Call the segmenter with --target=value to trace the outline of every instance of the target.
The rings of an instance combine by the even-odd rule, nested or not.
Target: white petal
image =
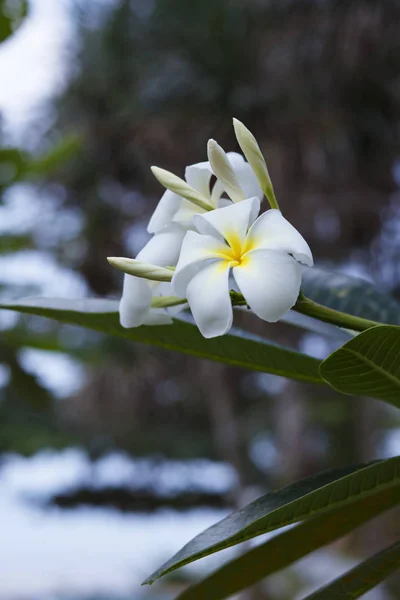
[[[136,258],[139,260],[160,266],[173,266],[177,263],[182,244],[186,231],[184,228],[176,224],[171,224],[170,226],[165,228],[160,232],[152,237],[149,241],[139,253]]]
[[[260,204],[258,198],[253,197],[236,203],[233,203],[228,206],[208,212],[202,215],[197,215],[193,218],[193,222],[198,231],[203,234],[214,236],[221,240],[225,239],[229,242],[229,238],[235,238],[243,242],[246,236],[247,230],[256,217],[260,208]]]
[[[188,184],[201,194],[207,198],[211,197],[210,196],[210,181],[212,174],[211,164],[207,161],[199,163],[186,167],[185,172],[185,178]]]
[[[264,198],[264,194],[253,170],[248,162],[246,162],[242,155],[231,151],[227,156],[234,170],[241,188],[244,191],[246,198],[254,197],[258,197],[260,201]]]
[[[155,326],[171,324],[173,323],[172,319],[165,309],[157,309],[151,308],[148,312],[142,324],[145,325]]]
[[[144,321],[150,309],[152,298],[152,287],[147,280],[129,275],[124,276],[123,292],[119,307],[120,321],[122,327],[127,328],[140,326]]]
[[[313,266],[313,259],[311,251],[307,243],[298,231],[284,218],[279,210],[271,209],[260,216],[253,224],[248,234],[248,240],[252,247],[286,252],[293,255],[296,260],[309,266]]]
[[[226,252],[227,248],[226,244],[211,236],[198,234],[198,232],[188,231],[184,239],[178,263],[172,279],[172,287],[175,295],[182,298],[186,297],[186,290],[189,283],[196,273],[204,267],[204,262],[221,262],[220,254]]]
[[[241,154],[233,152],[228,152],[227,156],[237,178],[238,182],[246,197],[247,198],[258,197],[260,201],[264,198],[264,194],[256,176],[250,165],[246,162]],[[213,187],[211,195],[211,199],[213,206],[218,206],[220,198],[224,193],[226,191],[221,181],[217,179]]]
[[[216,180],[212,189],[211,196],[211,202],[212,206],[216,207],[216,208],[221,206],[220,203],[221,196],[225,193],[225,189],[222,183],[219,179],[216,179]],[[227,201],[232,202],[230,199]]]
[[[253,312],[262,319],[271,322],[276,322],[296,303],[301,285],[302,267],[294,258],[285,253],[266,250],[255,250],[248,253],[243,263],[233,269],[233,275],[242,293]]]
[[[195,321],[202,335],[206,338],[211,338],[223,335],[229,330],[232,324],[233,314],[228,284],[229,276],[229,267],[227,262],[223,263],[215,263],[206,265],[190,282],[187,288],[187,298]]]
[[[156,233],[166,226],[170,224],[181,203],[182,198],[170,190],[166,190],[159,202],[149,222],[147,229],[148,233]]]
[[[127,328],[136,327],[148,321],[147,317],[150,309],[153,293],[157,293],[159,285],[142,278],[129,275],[125,275],[122,296],[119,308],[120,318],[120,322],[122,326]],[[143,261],[162,266],[172,266],[177,263],[183,239],[186,231],[178,225],[172,225],[163,229],[162,232],[152,237],[149,241],[139,253],[136,257]],[[169,322],[166,318],[165,322]]]
[[[173,218],[173,222],[178,224],[187,229],[193,226],[193,219],[194,215],[203,213],[205,212],[202,208],[187,200],[182,199],[181,205],[175,214]]]

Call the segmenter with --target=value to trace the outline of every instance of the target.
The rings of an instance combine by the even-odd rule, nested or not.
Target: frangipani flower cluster
[[[225,334],[231,327],[233,319],[231,292],[240,293],[248,307],[262,320],[276,322],[296,303],[300,290],[303,265],[312,266],[313,260],[309,246],[300,234],[282,215],[277,204],[265,162],[254,136],[239,121],[234,120],[236,136],[248,162],[238,153],[226,153],[213,139],[208,142],[208,161],[186,167],[185,181],[163,169],[152,167],[154,175],[167,188],[149,222],[148,231],[154,235],[135,259],[109,258],[110,263],[126,273],[120,307],[120,321],[123,327],[134,327],[144,324],[164,324],[172,322],[171,316],[189,305],[194,319],[204,337],[211,338]],[[259,216],[260,203],[265,193],[272,208]],[[213,174],[216,178],[212,189],[210,184]]]

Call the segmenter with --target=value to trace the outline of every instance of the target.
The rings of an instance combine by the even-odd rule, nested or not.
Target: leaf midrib
[[[355,356],[362,362],[371,367],[371,368],[392,381],[396,386],[400,388],[400,380],[382,367],[377,364],[359,352],[350,348],[343,347],[342,350]]]

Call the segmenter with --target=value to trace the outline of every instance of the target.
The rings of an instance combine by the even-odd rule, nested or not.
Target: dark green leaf
[[[2,42],[12,35],[20,25],[27,14],[28,8],[27,0],[15,0],[6,3],[5,0],[0,0],[0,42]]]
[[[383,400],[400,408],[400,327],[390,326],[377,326],[362,332],[332,354],[322,363],[320,371],[323,378],[335,389],[343,393],[369,396]]]
[[[400,325],[400,304],[392,297],[378,291],[375,286],[361,279],[319,268],[313,268],[304,270],[302,287],[303,293],[312,300],[333,309],[360,317],[388,324]]]
[[[396,570],[400,568],[400,542],[398,542],[368,559],[331,583],[305,598],[304,600],[354,600],[360,597],[380,583]]]
[[[15,252],[32,248],[33,244],[31,237],[29,235],[7,234],[2,234],[0,240],[0,254],[7,254]]]
[[[326,472],[303,480],[260,498],[238,511],[233,513],[197,536],[187,544],[174,556],[152,574],[144,583],[151,583],[163,575],[198,559],[286,525],[321,515],[361,499],[373,496],[385,489],[398,488],[400,477],[400,456],[392,459],[377,462],[366,466]]]
[[[291,529],[254,548],[220,568],[205,579],[184,591],[176,600],[221,600],[235,594],[277,571],[282,569],[311,552],[345,535],[375,516],[397,504],[400,492],[400,479],[397,487],[385,490],[374,496],[365,498],[295,526]]]
[[[313,358],[265,341],[263,338],[233,329],[231,333],[222,337],[209,340],[202,337],[195,325],[177,318],[173,325],[157,326],[144,326],[127,330],[119,325],[118,312],[118,303],[111,300],[92,299],[72,300],[40,299],[27,299],[20,301],[0,305],[1,308],[47,317],[66,323],[79,325],[108,334],[120,336],[139,342],[150,344],[237,366],[310,382],[322,382],[318,370],[320,362]]]

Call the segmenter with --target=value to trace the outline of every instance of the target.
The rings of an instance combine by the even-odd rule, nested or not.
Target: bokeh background
[[[400,1],[344,0],[18,0],[0,1],[0,297],[6,299],[35,295],[67,297],[119,296],[123,278],[106,263],[105,256],[134,256],[147,240],[146,223],[162,192],[148,168],[155,163],[182,176],[185,165],[204,160],[207,138],[214,137],[227,150],[238,150],[231,125],[232,115],[242,120],[256,135],[265,154],[282,210],[309,242],[318,264],[375,282],[379,289],[400,298]],[[378,401],[340,396],[330,391],[135,344],[37,318],[24,318],[2,311],[0,321],[0,600],[168,600],[192,580],[229,557],[229,551],[183,570],[148,589],[140,589],[140,581],[196,533],[261,493],[321,470],[400,453],[400,416]],[[296,600],[388,543],[399,531],[399,518],[392,512],[331,547],[312,555],[241,596],[242,600]],[[245,315],[242,326],[320,358],[334,348],[328,340],[281,324],[271,326]],[[364,597],[376,600],[399,599],[399,582],[394,580]]]

